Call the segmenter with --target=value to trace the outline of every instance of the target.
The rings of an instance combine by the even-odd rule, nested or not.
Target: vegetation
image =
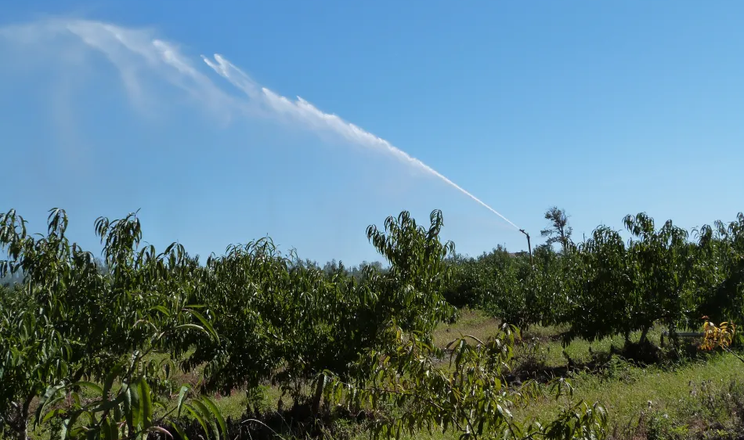
[[[428,227],[418,224],[406,211],[366,230],[368,239],[388,264],[372,263],[349,269],[334,261],[323,267],[292,254],[283,255],[268,238],[229,247],[226,253],[200,262],[175,243],[159,253],[151,246],[141,246],[142,228],[135,214],[113,221],[101,217],[94,226],[104,248],[100,260],[66,238],[67,216],[62,209],[51,210],[46,235],[30,236],[24,220],[13,209],[0,217],[0,247],[7,256],[0,266],[0,378],[0,436],[15,438],[252,438],[256,436],[342,437],[367,433],[377,437],[456,435],[460,438],[602,439],[611,436],[652,436],[648,413],[640,413],[633,428],[622,431],[602,393],[588,392],[600,382],[637,375],[642,368],[679,369],[719,351],[737,359],[736,323],[744,321],[744,214],[729,224],[717,222],[689,233],[668,221],[658,228],[645,212],[624,219],[628,242],[616,231],[601,225],[582,243],[574,243],[566,212],[555,207],[546,212],[548,243],[535,249],[533,257],[501,248],[472,259],[456,254],[454,244],[438,239],[444,223],[441,211],[432,211]],[[710,404],[725,409],[744,399],[744,391],[731,384],[727,392],[731,399]],[[703,329],[701,350],[683,340],[681,331]],[[455,323],[469,309],[479,309],[484,324]],[[229,412],[218,396],[241,395],[240,412]],[[673,344],[662,349],[654,342],[663,327]],[[742,429],[744,421],[733,413],[726,422],[731,430]],[[583,360],[569,354],[575,343],[588,348]],[[546,353],[554,348],[567,363],[549,360]],[[622,343],[591,351],[617,336]],[[266,390],[276,391],[269,405]],[[460,335],[447,331],[459,325]],[[677,431],[666,425],[664,435]],[[483,334],[461,334],[476,329]]]
[[[541,230],[541,236],[548,237],[545,244],[550,245],[554,243],[559,243],[563,251],[567,252],[571,244],[572,244],[571,237],[573,230],[568,221],[568,216],[565,211],[554,206],[547,210],[545,214],[545,219],[550,221],[550,227]]]

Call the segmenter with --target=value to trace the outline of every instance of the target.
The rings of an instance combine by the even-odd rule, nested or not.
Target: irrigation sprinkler
[[[531,245],[530,236],[524,229],[519,229],[519,231],[523,233],[526,236],[528,245],[528,249],[530,258],[530,262],[531,266],[534,266],[532,253],[531,249]]]

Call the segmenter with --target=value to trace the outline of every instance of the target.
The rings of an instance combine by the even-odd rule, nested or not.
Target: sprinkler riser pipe
[[[523,229],[518,230],[523,233],[526,236],[528,245],[528,250],[530,258],[530,262],[531,266],[534,266],[533,259],[533,257],[531,249],[531,240],[530,235]]]

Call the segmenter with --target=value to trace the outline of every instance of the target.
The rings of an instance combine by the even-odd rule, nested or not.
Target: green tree
[[[200,333],[184,340],[174,350],[174,355],[181,356],[194,349],[183,362],[184,369],[189,370],[203,364],[207,388],[229,391],[240,386],[252,390],[264,381],[271,380],[293,396],[296,404],[307,404],[301,392],[303,384],[314,380],[315,392],[309,397],[313,412],[317,414],[326,373],[331,372],[345,378],[353,375],[362,380],[349,366],[362,349],[385,347],[389,342],[385,330],[394,322],[408,332],[430,334],[440,320],[451,317],[454,311],[441,294],[447,280],[444,258],[454,249],[451,243],[440,243],[438,236],[443,224],[441,212],[433,211],[429,228],[420,227],[407,212],[386,219],[383,232],[373,225],[367,229],[368,239],[392,266],[382,273],[372,265],[365,266],[362,278],[352,277],[342,266],[322,268],[294,263],[299,259],[281,255],[269,239],[262,239],[243,246],[231,246],[224,257],[210,257],[190,298],[191,302],[209,305],[204,311],[205,318],[214,322],[214,329],[221,336],[219,341],[209,341]]]
[[[186,255],[179,246],[172,245],[163,254],[156,254],[152,247],[136,250],[141,237],[140,224],[134,215],[112,222],[102,218],[97,221],[96,229],[103,242],[108,273],[101,272],[92,254],[69,242],[65,234],[69,220],[62,209],[52,209],[49,216],[47,234],[35,238],[26,233],[26,221],[12,210],[0,217],[0,247],[9,257],[0,262],[0,276],[21,271],[24,275],[22,288],[0,300],[0,352],[7,354],[0,358],[0,421],[4,430],[10,430],[19,440],[27,437],[31,403],[36,397],[55,398],[59,391],[86,381],[103,379],[118,365],[125,364],[132,353],[147,352],[164,347],[166,339],[182,331],[204,329],[194,323],[204,320],[182,300],[190,283],[177,283],[188,271]],[[185,267],[180,276],[178,267]]]
[[[395,343],[383,351],[363,351],[357,362],[373,379],[363,385],[344,382],[337,377],[332,377],[327,388],[327,399],[346,406],[353,413],[359,410],[364,402],[371,402],[374,408],[392,408],[391,413],[381,414],[372,420],[373,438],[400,439],[404,433],[413,438],[423,430],[429,433],[453,431],[461,439],[514,439],[543,438],[559,440],[582,439],[602,440],[608,436],[606,411],[598,402],[591,406],[582,401],[570,405],[562,410],[555,419],[542,423],[534,420],[524,424],[514,418],[511,412],[516,405],[526,403],[540,391],[539,386],[523,385],[519,391],[508,391],[502,372],[509,367],[517,332],[514,326],[503,325],[497,334],[483,341],[471,336],[460,337],[448,344],[449,362],[441,362],[444,352],[413,334],[405,336],[400,328],[391,327],[389,331],[395,335]],[[556,397],[564,393],[571,385],[560,379],[551,384]]]
[[[695,232],[698,239],[697,244],[689,252],[695,254],[689,260],[690,279],[687,288],[686,302],[687,316],[686,324],[697,326],[701,316],[708,316],[712,322],[732,321],[737,322],[744,322],[744,214],[739,213],[736,220],[727,224],[720,221],[715,222],[713,226],[704,226]]]
[[[452,316],[455,311],[442,296],[447,283],[450,271],[445,258],[456,250],[453,242],[442,243],[438,238],[444,224],[442,212],[435,209],[430,215],[430,225],[428,229],[418,225],[406,210],[401,212],[397,218],[390,216],[385,220],[385,230],[381,231],[374,225],[367,227],[367,236],[377,250],[390,264],[390,269],[380,279],[380,299],[387,308],[386,316],[395,319],[405,331],[420,331],[426,333],[433,331],[437,323]]]
[[[564,343],[575,337],[594,340],[620,333],[628,338],[633,328],[629,318],[632,312],[632,298],[634,285],[630,275],[627,250],[619,232],[605,226],[601,226],[594,230],[590,238],[577,247],[577,251],[568,262],[566,274],[567,296],[568,305],[564,321],[572,327],[565,336]]]
[[[550,225],[548,228],[541,230],[541,235],[544,237],[548,237],[546,242],[549,246],[555,243],[559,243],[564,253],[566,253],[572,243],[571,236],[573,231],[572,227],[568,224],[568,216],[564,210],[554,206],[546,210],[544,217],[545,219],[550,221]]]
[[[684,261],[687,249],[686,242],[688,235],[687,231],[674,225],[671,219],[656,231],[653,219],[644,213],[640,213],[635,216],[628,215],[624,219],[625,226],[632,236],[628,249],[630,276],[634,284],[630,305],[631,309],[629,320],[633,329],[642,330],[641,343],[646,341],[648,332],[657,319],[668,326],[673,334],[683,315],[683,297],[689,275],[686,269],[688,265]]]

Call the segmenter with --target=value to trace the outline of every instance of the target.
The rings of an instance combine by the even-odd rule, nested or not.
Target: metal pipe
[[[530,235],[523,229],[519,229],[519,231],[523,233],[526,236],[528,245],[528,249],[530,258],[530,262],[531,266],[534,266],[533,259],[533,257],[531,249],[531,244]]]

